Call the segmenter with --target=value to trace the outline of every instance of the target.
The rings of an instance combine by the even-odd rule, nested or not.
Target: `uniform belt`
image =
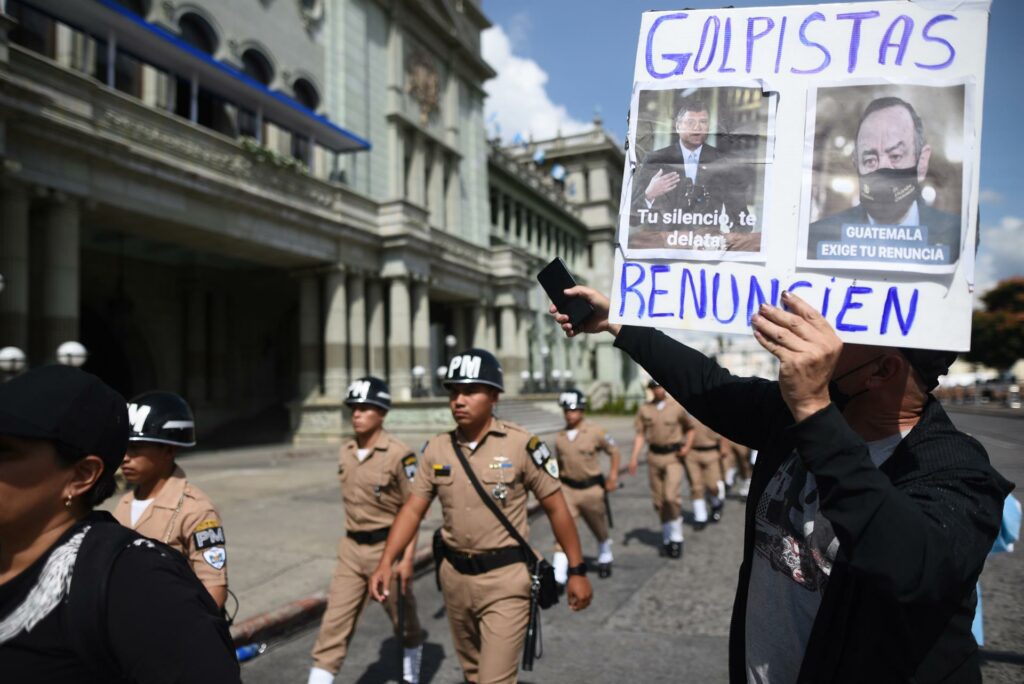
[[[375,530],[367,531],[347,531],[347,536],[360,545],[370,545],[382,542],[386,540],[391,527],[386,527]]]
[[[571,488],[581,490],[604,484],[604,476],[600,474],[583,480],[575,480],[565,477],[561,477],[561,482]]]
[[[693,450],[700,451],[710,451],[719,449],[719,445],[717,444],[706,446],[692,446]]]
[[[679,451],[683,445],[682,443],[673,443],[675,444],[659,445],[651,444],[649,447],[650,451],[656,454],[667,454]]]
[[[522,547],[508,547],[476,554],[467,554],[452,549],[445,544],[444,553],[445,557],[455,570],[464,575],[479,575],[515,563],[524,562]]]

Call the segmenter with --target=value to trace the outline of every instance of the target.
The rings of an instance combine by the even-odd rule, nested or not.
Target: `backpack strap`
[[[122,677],[110,647],[107,632],[107,602],[109,579],[113,565],[119,555],[137,539],[141,538],[139,534],[119,524],[111,517],[109,521],[103,518],[93,521],[91,530],[85,536],[75,564],[70,590],[66,599],[68,609],[67,638],[72,650],[105,681],[121,681]]]

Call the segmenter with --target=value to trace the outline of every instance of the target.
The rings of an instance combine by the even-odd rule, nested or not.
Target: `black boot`
[[[716,523],[721,521],[722,517],[724,504],[721,500],[718,500],[712,504],[711,509],[711,520]]]
[[[668,557],[675,559],[681,558],[683,554],[683,542],[669,542],[667,552]]]
[[[609,578],[612,574],[612,563],[598,563],[598,574],[599,578],[604,579]]]

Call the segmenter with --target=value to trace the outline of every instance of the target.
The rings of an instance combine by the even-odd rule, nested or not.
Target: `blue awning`
[[[325,117],[314,112],[285,94],[272,90],[235,68],[215,59],[185,42],[178,36],[145,20],[112,0],[80,1],[68,2],[61,0],[21,0],[25,3],[76,28],[103,39],[111,32],[115,35],[118,47],[148,62],[183,77],[196,77],[202,86],[225,99],[252,110],[262,109],[264,118],[295,132],[312,137],[320,145],[339,152],[368,150],[372,147],[369,141],[337,125]]]

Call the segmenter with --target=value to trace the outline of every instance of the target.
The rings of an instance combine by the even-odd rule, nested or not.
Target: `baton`
[[[398,662],[399,670],[402,674],[401,680],[404,676],[404,649],[405,627],[405,603],[401,585],[400,577],[398,581],[397,602],[397,620],[398,642]]]

